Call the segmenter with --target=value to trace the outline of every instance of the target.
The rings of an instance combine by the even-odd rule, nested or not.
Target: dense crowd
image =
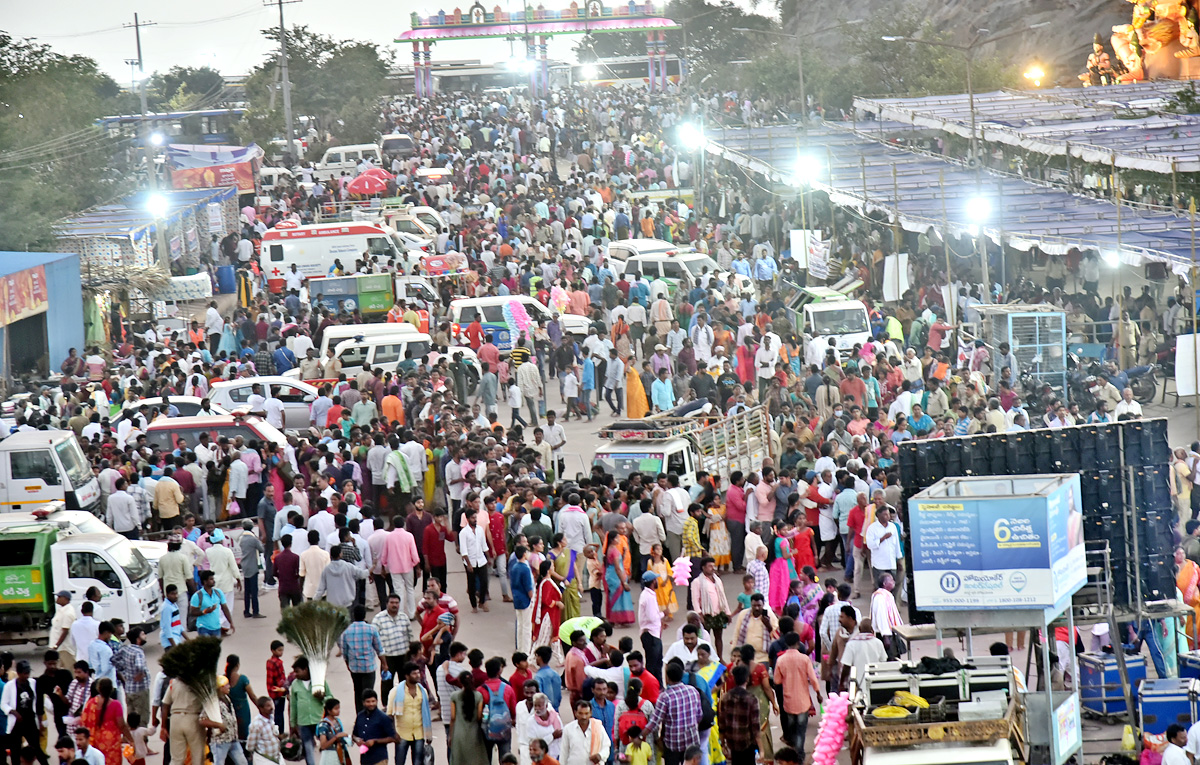
[[[273,590],[283,607],[316,598],[346,608],[353,618],[339,645],[355,691],[345,707],[313,685],[305,657],[285,667],[283,643],[271,645],[264,688],[253,689],[232,655],[220,680],[221,720],[207,719],[185,687],[146,667],[142,635],[61,600],[38,688],[57,686],[52,713],[71,759],[119,765],[123,740],[144,760],[148,736],[160,725],[169,760],[201,762],[206,739],[217,761],[281,757],[280,733],[294,733],[309,765],[347,761],[350,741],[361,747],[360,762],[430,762],[434,721],[444,725],[447,761],[556,765],[803,762],[810,716],[868,663],[898,656],[907,579],[897,447],[906,440],[1063,425],[1142,413],[1121,382],[1130,340],[1110,330],[1118,366],[1098,376],[1094,411],[1032,399],[1012,349],[970,340],[980,288],[937,272],[938,246],[925,241],[915,260],[924,286],[887,305],[878,300],[878,264],[892,229],[871,220],[837,221],[826,207],[824,226],[840,226],[843,268],[866,281],[871,339],[847,350],[795,326],[785,300],[802,277],[789,253],[788,231],[798,225],[800,202],[772,197],[730,171],[706,178],[705,208],[692,216],[680,198],[645,197],[697,181],[688,158],[671,148],[670,131],[700,108],[678,98],[629,92],[563,91],[544,104],[446,95],[387,104],[386,126],[413,134],[421,153],[392,162],[389,193],[441,210],[450,230],[437,247],[464,255],[471,271],[441,282],[440,302],[398,303],[387,319],[417,325],[428,311],[433,341],[429,356],[347,375],[336,356],[316,358],[326,329],[360,320],[309,306],[303,279],[293,275],[280,295],[265,290],[254,247],[264,227],[282,219],[308,220],[321,205],[344,197],[347,178],[311,176],[316,186],[282,194],[217,254],[245,266],[248,288],[231,315],[214,305],[187,331],[161,336],[151,327],[64,361],[62,388],[35,391],[17,417],[17,429],[59,425],[78,434],[99,478],[106,521],[122,535],[169,531],[159,571],[165,598],[159,641],[168,650],[191,634],[229,636],[241,618],[260,618],[260,595]],[[753,471],[697,475],[689,486],[675,472],[567,475],[567,458],[594,445],[568,443],[564,420],[693,411],[714,418],[764,406],[772,424],[769,454]],[[293,368],[320,387],[306,428],[277,443],[220,436],[158,448],[145,438],[150,423],[174,416],[170,396],[205,397],[216,380],[283,373]],[[504,354],[477,320],[453,337],[445,314],[452,296],[532,295],[555,311]],[[709,252],[717,268],[669,287],[653,275],[615,272],[604,255],[610,240],[654,236]],[[513,654],[487,657],[460,634],[459,584],[446,577],[448,555],[461,558],[471,612],[496,608],[494,589],[513,614]],[[266,384],[249,403],[249,410],[282,427],[276,385]],[[1079,311],[1089,290],[1064,297],[1062,286],[1021,295]],[[453,184],[421,187],[414,172],[421,166],[451,167]],[[365,252],[345,273],[396,269]],[[471,347],[480,362],[478,382],[470,379],[455,343]],[[590,317],[586,338],[564,332],[565,313]],[[943,303],[953,289],[965,311],[951,324]],[[31,669],[18,663],[11,686],[20,700]],[[740,574],[740,592],[730,601],[721,574]],[[24,721],[9,730],[38,746]],[[128,406],[114,427],[107,403]]]

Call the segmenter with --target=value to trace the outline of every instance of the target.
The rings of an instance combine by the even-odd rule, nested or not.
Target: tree
[[[747,53],[754,49],[754,37],[742,33],[730,32],[734,28],[741,28],[770,30],[778,26],[778,22],[761,15],[747,12],[729,0],[713,3],[706,0],[671,0],[666,7],[666,15],[681,24],[683,29],[666,31],[667,50],[678,53],[685,58],[692,72],[706,71],[733,61],[747,58]],[[588,34],[577,44],[575,51],[581,62],[602,58],[646,55],[645,36],[641,33],[606,33],[593,36]]]
[[[224,87],[225,81],[218,71],[209,67],[184,67],[176,66],[164,73],[156,73],[152,76],[148,90],[148,102],[152,110],[192,110],[204,108],[214,103],[219,97]]]
[[[347,109],[351,103],[360,102],[368,104],[372,113],[377,100],[389,91],[388,74],[394,60],[394,52],[371,43],[358,41],[340,41],[312,31],[306,26],[299,25],[287,30],[288,60],[294,118],[304,114],[314,118],[321,129],[328,131],[340,140],[347,140],[342,134]],[[244,89],[256,114],[269,113],[281,107],[281,96],[277,89],[278,54],[266,58],[248,78]],[[273,28],[262,31],[264,35],[279,45],[279,29]],[[284,137],[281,119],[273,137]],[[358,120],[351,116],[350,122],[358,129]]]
[[[96,204],[114,199],[129,189],[128,164],[120,150],[129,144],[110,137],[93,123],[113,106],[120,90],[115,82],[99,71],[93,59],[56,53],[44,44],[0,33],[0,186],[4,191],[4,214],[0,216],[0,250],[50,249],[54,244],[53,223]]]

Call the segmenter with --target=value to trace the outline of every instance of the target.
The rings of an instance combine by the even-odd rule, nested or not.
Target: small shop
[[[43,380],[55,373],[72,346],[83,352],[84,338],[84,315],[80,274],[79,255],[71,253],[2,252],[0,256],[0,368],[6,386],[11,387],[13,380]]]

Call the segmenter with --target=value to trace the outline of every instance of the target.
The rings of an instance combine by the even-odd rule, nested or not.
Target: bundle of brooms
[[[187,686],[196,697],[206,718],[213,721],[220,721],[221,717],[217,688],[218,664],[222,651],[221,639],[216,637],[197,637],[170,648],[162,656],[161,663],[164,673],[175,680]]]
[[[350,623],[348,612],[325,601],[307,601],[283,609],[277,631],[291,643],[296,645],[309,662],[312,692],[318,697],[323,697],[329,659],[340,637]]]

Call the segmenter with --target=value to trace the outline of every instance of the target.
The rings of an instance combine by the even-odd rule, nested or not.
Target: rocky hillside
[[[952,39],[965,42],[979,29],[986,29],[994,35],[1025,26],[1049,22],[1046,26],[995,43],[995,50],[983,49],[982,54],[999,53],[1019,63],[1040,59],[1055,83],[1063,85],[1076,84],[1075,75],[1082,72],[1094,34],[1099,33],[1108,41],[1113,25],[1130,23],[1132,5],[1124,0],[920,0],[919,7],[928,14],[934,26],[952,31]],[[887,13],[896,6],[897,0],[796,0],[806,30],[819,28],[822,23],[832,23]]]

